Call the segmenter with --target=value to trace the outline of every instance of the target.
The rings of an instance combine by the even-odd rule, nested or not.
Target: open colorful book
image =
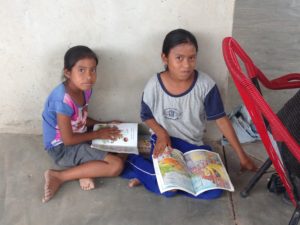
[[[175,189],[184,191],[196,196],[206,191],[216,189],[222,189],[230,191],[235,191],[227,172],[218,153],[213,152],[202,149],[196,149],[183,153],[176,149],[172,151],[166,151],[157,158],[153,158],[154,166],[159,188],[161,193]]]
[[[120,123],[118,124],[95,124],[93,129],[94,131],[103,128],[110,126],[114,126],[118,127],[119,130],[121,130],[121,136],[116,140],[100,139],[96,139],[92,141],[91,147],[104,151],[120,153],[126,153],[139,154],[138,151],[138,124],[136,123]]]

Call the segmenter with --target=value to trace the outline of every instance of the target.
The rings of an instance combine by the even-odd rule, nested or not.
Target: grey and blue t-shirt
[[[142,121],[154,118],[159,124],[167,130],[169,135],[175,137],[180,138],[192,144],[199,145],[203,145],[202,139],[204,133],[206,120],[214,120],[222,117],[226,115],[224,111],[223,103],[218,89],[214,81],[209,76],[202,72],[195,71],[195,78],[190,88],[180,95],[173,95],[168,92],[163,83],[159,74],[155,74],[147,83],[143,93],[141,108],[141,117]]]

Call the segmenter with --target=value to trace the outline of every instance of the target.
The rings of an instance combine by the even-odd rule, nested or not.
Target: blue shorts
[[[197,196],[194,196],[188,193],[181,191],[173,192],[169,191],[161,194],[158,186],[154,169],[152,159],[152,155],[154,147],[156,140],[156,136],[152,134],[151,139],[151,151],[149,159],[147,159],[139,155],[130,154],[127,159],[123,173],[120,175],[124,178],[129,179],[137,178],[145,187],[148,190],[159,195],[163,195],[167,197],[171,197],[179,193],[187,196],[192,198],[205,199],[213,199],[217,198],[221,196],[224,190],[218,189],[207,191]],[[186,152],[200,147],[208,150],[212,150],[210,146],[206,145],[198,146],[191,144],[178,138],[171,137],[172,147],[178,149],[184,153]]]
[[[81,143],[83,144],[71,145],[67,146],[63,144],[61,144],[52,148],[48,150],[47,149],[48,154],[52,157],[56,165],[60,167],[65,167],[65,168],[77,166],[83,163],[94,160],[103,160],[107,154],[107,152],[106,152],[92,148],[89,143]]]

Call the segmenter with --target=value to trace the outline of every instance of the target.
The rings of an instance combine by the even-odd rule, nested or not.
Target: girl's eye
[[[96,73],[96,68],[95,68],[91,70],[92,73]]]
[[[80,68],[79,71],[80,73],[84,73],[84,69],[82,68]]]
[[[181,56],[177,56],[176,58],[177,60],[182,61],[183,59],[183,57]]]

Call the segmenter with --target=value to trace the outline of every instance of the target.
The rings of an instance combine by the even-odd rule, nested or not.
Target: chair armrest
[[[276,90],[277,89],[285,89],[300,88],[300,73],[292,73],[290,74],[284,75],[278,78],[274,79],[269,82],[269,86],[268,88]]]

